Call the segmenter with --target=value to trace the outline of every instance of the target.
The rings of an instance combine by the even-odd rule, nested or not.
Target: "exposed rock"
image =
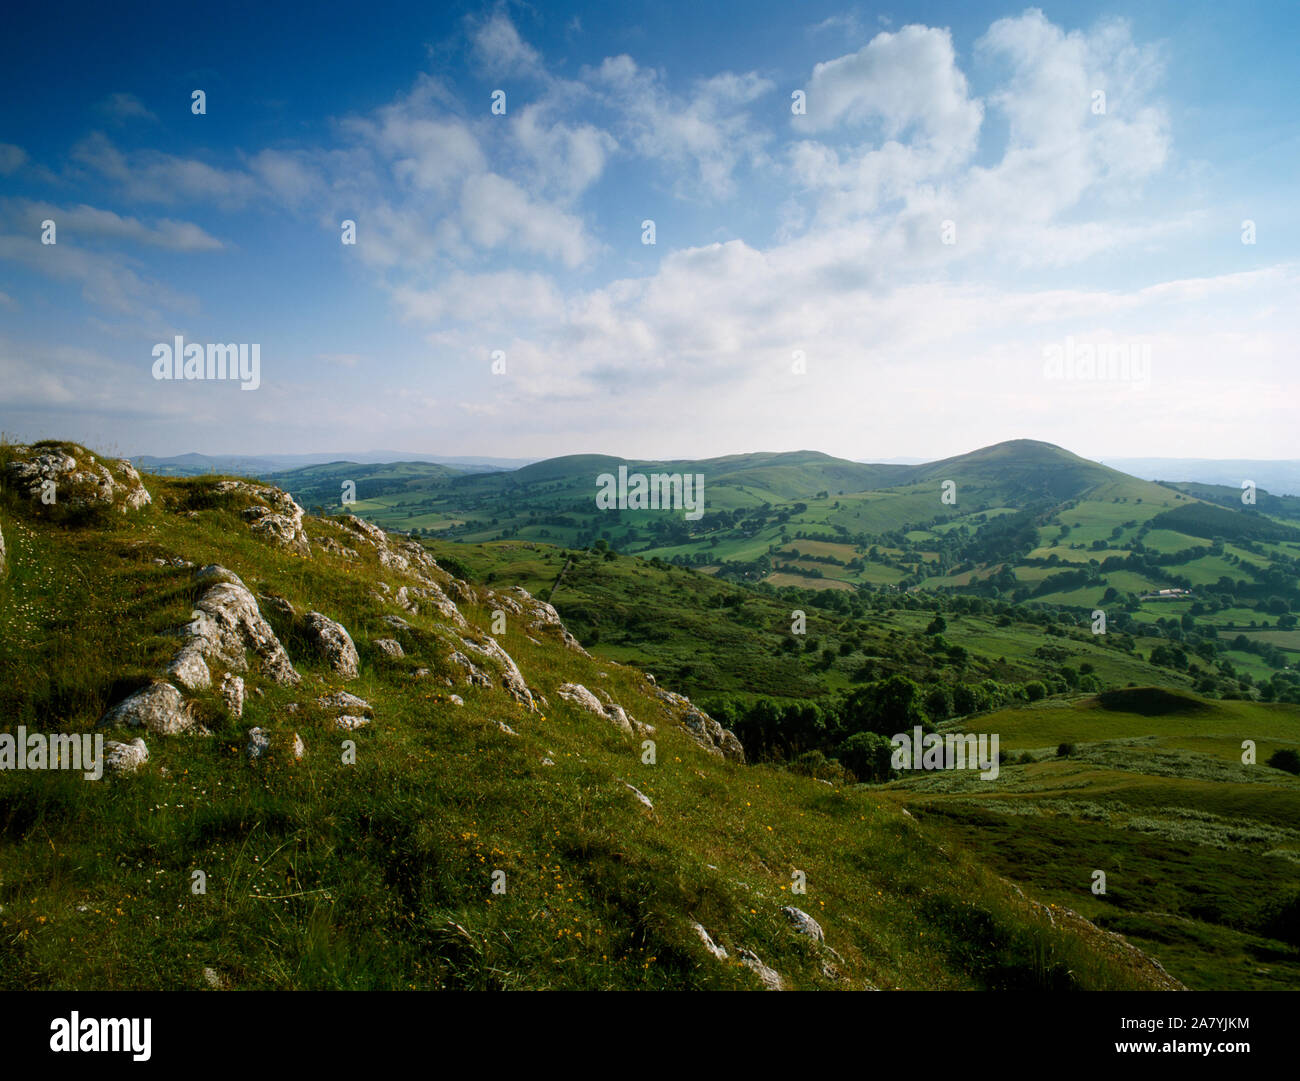
[[[453,601],[435,584],[426,580],[426,586],[411,587],[408,592],[409,597],[427,601],[443,618],[448,620],[460,629],[467,629],[469,625]],[[419,610],[412,600],[410,610],[414,612]]]
[[[536,710],[536,705],[520,671],[511,657],[491,636],[485,636],[482,640],[462,639],[464,646],[497,662],[501,669],[501,682],[503,687],[518,701],[532,710]]]
[[[650,810],[654,809],[652,801],[643,793],[637,788],[624,781],[625,787],[629,789],[640,803]]]
[[[104,766],[107,771],[127,773],[133,772],[142,766],[148,759],[148,751],[144,740],[138,737],[128,742],[106,740],[104,744]]]
[[[562,698],[574,703],[587,711],[611,721],[617,727],[626,734],[632,734],[634,730],[634,723],[622,708],[610,700],[608,704],[604,703],[582,684],[562,684],[557,692]],[[608,696],[601,692],[607,700]]]
[[[757,955],[750,951],[742,948],[738,952],[738,958],[744,965],[754,971],[761,981],[765,989],[771,991],[780,991],[784,990],[782,979],[776,971],[765,965]]]
[[[548,602],[538,599],[521,587],[515,585],[509,592],[514,597],[498,593],[492,595],[493,602],[503,607],[513,604],[517,608],[521,608],[529,630],[559,638],[568,649],[585,657],[590,657],[578,641],[564,626],[555,608]]]
[[[700,923],[692,921],[691,925],[704,944],[707,951],[716,959],[720,961],[726,961],[729,956],[725,948],[715,942],[704,927]]]
[[[503,721],[498,721],[497,723],[499,730],[506,734],[513,736],[517,735],[516,731]]]
[[[271,750],[272,744],[271,734],[261,727],[254,727],[248,731],[249,742],[246,748],[246,752],[250,760],[256,760],[266,755]],[[295,760],[299,760],[305,755],[305,746],[299,734],[294,732],[291,740],[286,738],[283,742],[284,748]]]
[[[261,669],[268,677],[279,683],[291,685],[301,680],[274,631],[262,616],[257,601],[241,580],[226,568],[213,564],[198,569],[194,576],[199,585],[208,587],[198,601],[190,623],[181,629],[186,642],[173,661],[171,669],[189,690],[208,685],[210,678],[202,678],[209,661],[220,660],[229,670],[244,671],[248,668],[245,650],[251,648],[258,656]],[[196,658],[203,663],[203,673],[194,662]]]
[[[476,603],[477,597],[473,587],[459,579],[451,578],[447,585],[447,592],[456,603]]]
[[[245,481],[219,481],[214,488],[217,493],[224,494],[238,493],[253,502],[240,513],[250,524],[250,531],[274,544],[305,555],[310,555],[310,546],[302,525],[304,511],[287,492],[273,486],[256,484]]]
[[[104,715],[99,724],[104,725],[122,724],[132,727],[143,727],[149,731],[161,735],[175,735],[193,727],[194,721],[179,690],[167,682],[158,682],[133,693]]]
[[[416,679],[426,678],[430,676],[430,670],[426,667],[418,667],[413,674]]]
[[[381,652],[393,658],[401,658],[405,656],[402,646],[395,639],[377,639],[372,641],[372,645]]]
[[[683,695],[656,687],[653,692],[665,704],[695,741],[707,750],[731,760],[743,763],[745,759],[743,746],[734,734],[695,706]]]
[[[406,557],[410,563],[423,573],[419,575],[426,583],[432,581],[427,576],[433,573],[444,574],[434,559],[418,541],[407,539],[396,541],[396,546]]]
[[[248,743],[246,749],[246,754],[250,760],[257,760],[270,751],[270,737],[261,727],[253,727],[248,732]]]
[[[291,621],[295,619],[297,614],[295,609],[291,602],[281,596],[262,593],[258,597],[262,609],[272,612],[285,619]]]
[[[383,622],[389,626],[397,630],[411,630],[411,624],[397,615],[388,614],[382,617]]]
[[[560,697],[577,705],[586,710],[599,716],[605,716],[604,706],[596,696],[582,684],[567,683],[560,686],[557,692]]]
[[[621,706],[612,703],[605,706],[606,716],[618,727],[627,734],[631,734],[634,730],[633,723],[630,717]]]
[[[177,653],[168,669],[168,678],[191,692],[207,688],[211,682],[211,675],[202,653],[199,649],[187,646]]]
[[[138,473],[125,458],[108,462],[81,448],[68,445],[75,455],[60,447],[41,448],[20,446],[9,448],[14,456],[7,466],[8,477],[35,502],[44,506],[43,492],[52,491],[54,506],[62,506],[73,510],[114,507],[123,514],[150,504],[151,498]]]
[[[343,715],[336,718],[335,723],[338,728],[349,731],[358,729],[370,723],[370,720],[366,718],[347,715]]]
[[[820,943],[825,942],[823,930],[814,918],[801,910],[792,906],[785,906],[781,910],[794,926],[796,932],[807,936]]]
[[[453,694],[447,697],[450,703],[459,707],[463,707],[465,703],[462,697],[455,694]]]
[[[360,539],[377,548],[387,548],[387,536],[383,530],[371,524],[352,514],[345,514],[339,520],[339,524],[349,530]]]
[[[489,601],[499,609],[514,615],[523,615],[524,610],[520,603],[508,595],[495,592],[489,592]]]
[[[231,673],[226,673],[222,679],[219,690],[227,710],[233,717],[238,718],[242,716],[245,697],[245,684],[242,678]]]
[[[474,664],[466,655],[458,651],[454,651],[450,656],[449,660],[454,664],[466,670],[465,682],[468,684],[488,687],[492,686],[492,679]]]
[[[345,713],[368,716],[373,715],[373,709],[368,702],[349,692],[341,690],[318,698],[318,705],[324,709]]]
[[[356,550],[343,544],[331,537],[320,537],[314,542],[318,548],[344,559],[351,561],[359,560],[359,555]]]
[[[346,629],[340,624],[317,612],[309,612],[305,618],[304,625],[309,639],[324,656],[334,671],[345,679],[355,678],[359,673],[359,658],[354,644]]]

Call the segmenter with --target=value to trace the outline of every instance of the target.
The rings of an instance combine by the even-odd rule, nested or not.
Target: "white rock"
[[[757,955],[747,949],[739,949],[738,957],[742,963],[756,973],[766,989],[772,991],[784,991],[783,983],[780,976],[776,971],[765,965]]]
[[[270,751],[270,737],[261,727],[253,727],[248,732],[248,744],[246,750],[247,756],[252,760],[258,759]]]
[[[716,959],[720,961],[726,961],[729,956],[725,948],[715,943],[705,928],[698,922],[693,921],[691,925],[704,944],[707,951]]]
[[[324,656],[334,671],[345,679],[355,678],[359,673],[359,659],[354,643],[347,631],[342,625],[318,612],[308,612],[304,622],[308,637]]]
[[[824,934],[822,929],[815,919],[801,910],[792,906],[785,906],[781,910],[794,926],[797,933],[805,935],[817,942],[824,942]]]
[[[625,786],[631,791],[638,801],[644,805],[647,809],[654,810],[653,804],[647,796],[629,783],[624,782]]]
[[[109,711],[100,721],[101,725],[123,724],[133,727],[145,727],[148,731],[161,735],[174,735],[192,728],[194,721],[180,692],[169,683],[159,682],[135,692]]]
[[[262,616],[256,599],[239,578],[222,566],[212,564],[198,569],[193,576],[199,585],[208,587],[200,597],[190,623],[181,629],[186,641],[173,664],[182,663],[186,655],[197,654],[207,662],[220,661],[229,669],[242,672],[248,668],[245,649],[251,649],[258,657],[261,670],[277,683],[294,685],[301,680],[274,631]]]
[[[232,480],[218,482],[214,487],[215,492],[223,494],[238,493],[250,499],[253,503],[242,511],[242,515],[250,524],[250,530],[255,534],[266,538],[276,545],[306,555],[310,555],[310,547],[302,525],[304,510],[283,490],[272,486]]]
[[[466,647],[496,661],[501,669],[501,684],[516,700],[533,710],[537,709],[532,696],[518,667],[506,651],[490,635],[481,640],[461,639]]]
[[[360,717],[345,715],[337,717],[335,723],[339,729],[352,731],[358,729],[370,723],[369,719]]]
[[[397,658],[401,658],[405,656],[404,650],[400,643],[393,639],[378,639],[372,641],[372,645],[381,652],[390,657]]]
[[[107,771],[129,773],[141,767],[148,759],[148,751],[144,740],[138,737],[128,742],[106,740],[104,744],[104,766]]]
[[[245,697],[245,686],[243,678],[227,672],[222,679],[220,687],[220,694],[229,713],[236,718],[242,717]]]
[[[208,687],[211,683],[211,674],[200,649],[192,645],[187,645],[176,654],[168,669],[169,678],[192,693]]]
[[[355,715],[373,715],[373,709],[368,702],[349,692],[341,690],[331,694],[320,697],[317,704],[324,709]]]

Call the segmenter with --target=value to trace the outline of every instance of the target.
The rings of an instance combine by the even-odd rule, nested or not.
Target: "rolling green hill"
[[[638,462],[597,455],[568,456],[490,475],[421,474],[419,466],[394,466],[397,476],[356,481],[358,502],[346,508],[371,521],[430,539],[469,543],[512,541],[586,549],[601,541],[616,552],[694,569],[739,584],[800,592],[965,594],[997,602],[1069,610],[1077,621],[1101,608],[1111,620],[1134,621],[1167,639],[1169,621],[1195,623],[1194,635],[1218,649],[1225,632],[1291,630],[1300,600],[1300,533],[1284,519],[1222,500],[1199,501],[1187,489],[1139,480],[1041,441],[1015,440],[922,465],[863,465],[812,452],[737,455],[701,461]],[[637,473],[697,473],[705,477],[705,512],[697,522],[670,511],[597,509],[596,478],[622,465]],[[1295,651],[1282,636],[1222,658],[1253,683],[1287,671]],[[344,469],[316,468],[278,476],[276,480],[309,505],[343,510],[326,498],[340,487]],[[1172,649],[1188,653],[1176,634]]]
[[[110,765],[98,782],[63,770],[0,769],[0,987],[30,988],[865,988],[1161,988],[1177,984],[1148,958],[1078,917],[1056,919],[979,861],[948,852],[872,789],[743,760],[743,748],[708,717],[637,668],[587,656],[548,607],[519,591],[458,579],[415,544],[350,517],[308,517],[279,491],[233,478],[141,478],[124,462],[100,459],[70,443],[1,447],[0,704],[10,736],[106,735]],[[39,498],[49,480],[58,499]]]
[[[985,460],[856,499],[904,506],[944,479],[991,486],[989,507],[936,523],[917,518],[864,550],[856,537],[791,537],[786,587],[617,551],[602,537],[583,549],[515,538],[475,543],[387,534],[354,515],[310,516],[279,490],[231,477],[146,478],[72,444],[0,445],[0,711],[30,733],[103,733],[113,762],[98,784],[64,771],[0,771],[0,987],[360,987],[807,988],[900,987],[1022,989],[1300,986],[1295,814],[1300,785],[1285,761],[1300,748],[1300,681],[1285,662],[1292,632],[1241,601],[1210,612],[1208,599],[1115,603],[1107,633],[1094,633],[1089,612],[1052,598],[1099,589],[1101,562],[1064,559],[1120,528],[1135,588],[1153,571],[1213,559],[1271,592],[1289,571],[1286,540],[1207,541],[1153,524],[1182,494],[1070,463],[1051,512],[1029,511]],[[579,485],[573,464],[542,466],[528,486],[512,475],[427,477],[418,463],[376,468],[373,479],[424,499],[431,484],[474,491],[478,515],[521,517],[516,501]],[[915,724],[941,732],[998,733],[1004,757],[996,780],[963,771],[899,775],[886,736]],[[956,569],[953,554],[1023,547],[1021,561]],[[743,456],[739,476],[829,466]],[[972,584],[968,591],[897,585],[941,569]],[[828,491],[808,504],[852,514],[854,500]],[[905,576],[863,588],[864,567]],[[339,476],[323,465],[308,478],[324,492]],[[836,575],[844,589],[819,589],[816,574]],[[57,501],[41,501],[42,478],[55,480]],[[1108,893],[1092,893],[1094,871],[1107,873]],[[825,940],[800,932],[811,916]]]

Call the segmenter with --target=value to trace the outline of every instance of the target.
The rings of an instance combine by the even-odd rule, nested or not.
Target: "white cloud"
[[[579,219],[533,199],[515,182],[492,173],[466,179],[461,192],[460,209],[466,235],[479,247],[492,248],[507,245],[553,259],[572,269],[589,260],[594,249]]]
[[[541,59],[537,51],[522,40],[512,21],[503,12],[498,11],[485,21],[471,27],[470,39],[476,57],[491,75],[537,74],[541,71]]]
[[[521,149],[535,169],[534,175],[543,187],[556,193],[557,197],[567,202],[581,194],[601,177],[610,154],[617,150],[618,142],[608,133],[586,122],[575,126],[547,119],[552,107],[546,104],[529,104],[517,112],[512,125],[512,134]]]
[[[158,118],[134,95],[118,91],[96,105],[98,111],[119,122],[138,119],[156,122]]]
[[[919,137],[930,144],[954,143],[956,161],[970,151],[982,120],[981,104],[970,99],[966,78],[958,67],[949,30],[910,25],[895,33],[882,32],[855,53],[815,65],[807,87],[807,115],[792,118],[796,126],[810,131],[880,122],[885,139],[897,138],[910,128],[915,128]]]
[[[81,285],[83,299],[93,306],[157,325],[165,323],[159,309],[194,313],[199,307],[194,297],[173,290],[160,281],[140,276],[123,257],[89,251],[65,242],[44,246],[34,233],[26,236],[0,235],[0,259],[12,260],[30,269],[58,279],[74,281]]]
[[[187,201],[213,202],[226,209],[238,209],[257,194],[258,185],[252,177],[242,171],[222,169],[197,160],[149,150],[125,153],[116,147],[101,133],[94,133],[73,148],[72,155],[75,160],[116,183],[125,198],[138,202],[177,203]]]
[[[48,219],[56,222],[61,242],[88,237],[122,240],[173,251],[188,252],[219,250],[225,246],[195,223],[162,218],[151,226],[133,217],[123,217],[114,212],[82,204],[64,209],[49,203],[20,200],[4,208],[4,217],[13,217],[18,225],[32,234],[39,232],[40,222]]]
[[[618,117],[616,130],[644,158],[677,173],[673,191],[684,198],[699,192],[713,198],[727,198],[736,192],[734,173],[742,163],[759,160],[768,136],[753,126],[748,109],[756,100],[773,89],[773,82],[755,73],[735,74],[728,71],[697,82],[687,96],[671,93],[661,72],[639,67],[629,55],[606,58],[599,67],[583,75]]]
[[[0,143],[0,175],[9,175],[17,171],[27,160],[27,154],[22,148],[12,144]]]

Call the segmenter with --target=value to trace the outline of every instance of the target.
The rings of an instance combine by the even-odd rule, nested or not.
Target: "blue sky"
[[[1295,457],[1297,303],[1297,7],[1286,4],[859,5],[667,4],[288,6],[263,3],[212,8],[151,5],[33,8],[13,14],[0,88],[0,427],[9,438],[71,437],[118,453],[309,453],[388,448],[416,453],[533,456],[586,452],[667,458],[808,447],[858,459],[947,456],[1012,437],[1044,438],[1087,456]],[[154,380],[151,349],[181,334],[190,343],[259,343],[262,386]],[[1050,377],[1048,355],[1118,347],[1134,368]],[[340,243],[342,220],[356,221],[357,244]],[[192,90],[206,92],[206,115],[191,113]],[[490,112],[493,90],[506,91],[505,115]],[[40,243],[45,220],[56,222],[57,244]],[[642,244],[643,220],[655,221],[655,245]]]

